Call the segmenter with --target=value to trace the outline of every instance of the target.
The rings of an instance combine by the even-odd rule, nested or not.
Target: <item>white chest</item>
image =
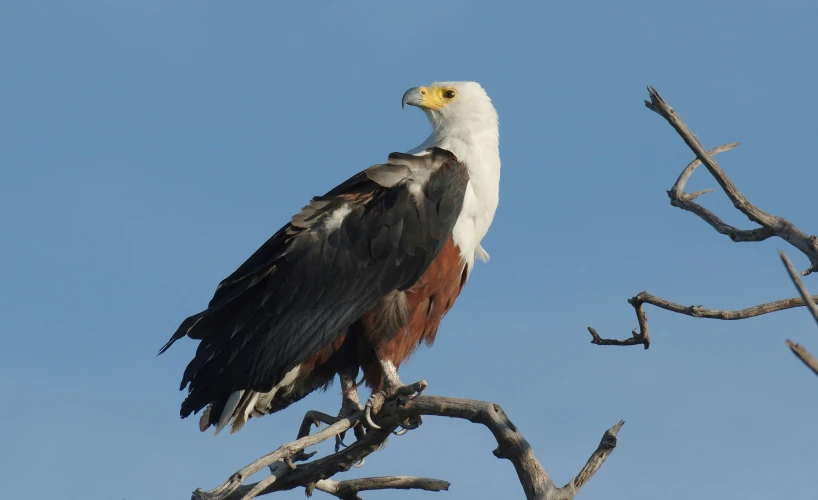
[[[434,134],[409,153],[420,154],[428,147],[437,146],[452,152],[461,161],[465,163],[469,171],[469,179],[460,216],[454,226],[452,235],[455,245],[459,248],[463,260],[468,266],[469,274],[473,267],[475,259],[488,260],[488,255],[480,245],[491,224],[499,202],[500,162],[497,135],[496,130],[481,136],[467,135],[465,138],[451,135],[439,137]]]
[[[494,200],[481,198],[474,188],[473,182],[471,180],[467,187],[462,209],[453,229],[452,236],[454,244],[460,249],[461,256],[471,272],[476,256],[487,261],[488,255],[480,246],[480,242],[486,234],[492,222],[497,206],[496,197]]]

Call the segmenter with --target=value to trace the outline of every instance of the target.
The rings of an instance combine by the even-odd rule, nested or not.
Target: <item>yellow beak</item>
[[[402,109],[406,104],[421,108],[435,110],[442,109],[448,102],[443,98],[441,90],[436,87],[426,88],[428,87],[414,87],[405,92],[402,99]]]

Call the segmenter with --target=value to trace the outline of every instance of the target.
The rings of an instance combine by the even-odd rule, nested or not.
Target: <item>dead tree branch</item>
[[[813,356],[802,346],[787,339],[786,342],[788,346],[796,357],[797,357],[809,368],[818,376],[818,360]]]
[[[686,306],[672,302],[645,292],[641,293],[627,300],[635,309],[639,326],[638,330],[634,329],[630,338],[623,340],[602,338],[593,327],[587,327],[593,338],[591,342],[598,345],[617,345],[621,346],[636,345],[643,345],[646,350],[650,344],[650,332],[648,326],[646,314],[643,308],[643,304],[650,304],[665,310],[693,317],[726,320],[741,320],[783,310],[804,306],[805,302],[803,298],[790,298],[758,305],[739,310],[725,310],[707,309],[699,305]],[[818,296],[813,296],[812,300],[818,301]]]
[[[779,251],[779,254],[793,282],[800,294],[804,303],[808,306],[808,308],[817,324],[818,322],[818,307],[814,301],[818,301],[818,297],[812,297],[809,293],[799,276],[788,256],[783,251]]]
[[[738,146],[738,142],[723,145],[707,151],[674,110],[653,87],[648,87],[651,101],[645,101],[646,107],[663,117],[673,127],[697,157],[685,167],[668,193],[671,205],[695,214],[720,233],[729,236],[734,242],[753,242],[762,241],[774,236],[779,237],[802,252],[810,260],[810,267],[801,274],[806,275],[818,271],[818,237],[806,234],[786,219],[769,214],[752,204],[739,190],[714,159],[715,155],[728,151]],[[643,304],[651,304],[669,311],[694,317],[727,320],[739,320],[805,305],[816,315],[814,301],[818,301],[818,296],[810,297],[802,286],[799,290],[802,296],[763,304],[736,311],[711,310],[698,306],[684,306],[643,292],[627,300],[635,309],[639,329],[633,329],[631,337],[623,340],[602,338],[593,327],[588,327],[594,344],[626,346],[641,345],[647,350],[650,345],[650,333]],[[737,209],[762,227],[751,229],[740,229],[725,223],[718,216],[694,201],[703,194],[713,191],[712,189],[691,193],[684,192],[687,181],[701,163],[705,166]],[[797,350],[792,350],[800,357]]]
[[[619,422],[605,433],[599,445],[578,475],[563,487],[557,487],[535,456],[532,448],[499,405],[489,402],[433,396],[419,396],[412,399],[398,398],[385,404],[376,419],[381,429],[369,429],[363,438],[334,454],[302,464],[285,464],[289,457],[310,458],[309,454],[301,454],[305,448],[333,438],[356,424],[362,417],[361,411],[347,419],[343,419],[317,433],[283,445],[273,452],[260,458],[232,475],[225,483],[211,491],[195,490],[192,500],[249,500],[258,496],[303,486],[309,496],[315,488],[344,499],[355,499],[360,491],[379,489],[421,489],[429,491],[446,490],[450,484],[442,480],[397,476],[340,481],[330,480],[332,476],[349,468],[383,446],[389,436],[401,425],[408,426],[417,425],[422,416],[442,416],[466,420],[483,425],[493,434],[498,444],[493,453],[496,457],[509,460],[514,466],[527,499],[548,500],[572,500],[580,489],[598,470],[616,446],[616,436],[624,422]],[[247,477],[271,465],[271,476],[253,484],[243,485]],[[304,421],[310,421],[312,417],[308,414]]]
[[[418,489],[428,491],[447,491],[450,483],[441,480],[421,478],[408,476],[387,476],[341,481],[328,479],[317,482],[315,488],[335,496],[343,500],[360,500],[358,493],[362,491],[390,489]]]
[[[816,297],[811,297],[787,255],[783,251],[779,251],[780,256],[786,268],[791,279],[801,295],[817,324],[818,322],[818,307],[815,303]],[[794,354],[809,368],[818,376],[818,360],[814,357],[802,346],[793,342],[789,338],[786,342]]]
[[[802,252],[810,260],[810,267],[801,274],[805,276],[818,270],[818,237],[804,233],[791,222],[784,218],[772,215],[760,209],[748,201],[713,158],[713,154],[731,149],[737,145],[736,143],[716,148],[713,153],[706,151],[699,141],[678,115],[653,87],[648,87],[651,101],[644,101],[647,107],[667,120],[696,155],[698,161],[704,164],[736,208],[754,222],[758,223],[761,227],[753,230],[739,230],[724,223],[714,215],[691,200],[704,192],[689,194],[683,192],[684,185],[698,164],[692,164],[687,167],[668,194],[671,199],[671,204],[700,216],[720,233],[726,234],[734,241],[761,241],[772,236],[779,237]]]

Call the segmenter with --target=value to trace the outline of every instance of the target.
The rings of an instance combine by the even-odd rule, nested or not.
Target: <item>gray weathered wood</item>
[[[818,375],[818,360],[813,356],[802,346],[787,339],[786,342],[788,346],[796,357],[798,357],[806,366],[812,370],[812,372]]]
[[[818,271],[818,237],[804,233],[788,220],[765,212],[748,201],[713,158],[717,154],[728,151],[738,146],[738,141],[706,151],[697,138],[672,108],[653,87],[648,87],[651,101],[645,101],[646,107],[663,117],[673,127],[696,156],[683,170],[672,187],[667,193],[673,206],[695,214],[720,233],[728,236],[735,242],[756,242],[777,236],[802,252],[810,261],[810,266],[802,275]],[[684,306],[643,292],[629,299],[629,303],[634,307],[638,323],[638,329],[633,329],[630,339],[603,339],[593,327],[588,327],[594,344],[623,346],[642,345],[645,349],[649,348],[651,340],[644,304],[650,304],[669,311],[694,317],[727,320],[739,320],[806,305],[817,315],[813,300],[818,300],[818,295],[812,298],[799,288],[802,296],[766,303],[735,311],[705,309],[700,306]],[[737,228],[726,223],[713,213],[693,200],[713,189],[690,193],[684,191],[687,181],[701,163],[706,167],[736,208],[762,227],[746,230]]]
[[[315,488],[344,500],[357,500],[361,498],[357,494],[363,491],[391,489],[415,489],[429,491],[447,491],[451,483],[442,480],[405,476],[386,476],[382,477],[374,477],[341,481],[326,479],[317,482]]]
[[[743,213],[752,221],[762,226],[758,230],[740,231],[719,221],[715,224],[717,218],[708,211],[709,216],[705,217],[702,212],[694,212],[705,220],[721,233],[730,236],[733,241],[760,241],[774,235],[782,239],[802,252],[810,261],[810,267],[801,274],[805,275],[818,271],[818,237],[806,234],[788,220],[768,213],[752,204],[739,190],[714,159],[712,154],[706,150],[674,110],[659,94],[653,87],[648,87],[651,101],[645,101],[645,106],[663,117],[677,132],[688,146],[696,155],[698,160],[706,167],[736,208]],[[676,206],[689,210],[676,194],[677,204],[671,194],[671,202]]]
[[[815,320],[818,324],[818,307],[814,301],[818,301],[818,297],[812,297],[803,283],[789,258],[783,251],[779,251],[780,256],[790,277]],[[809,368],[818,376],[818,360],[807,351],[806,348],[788,339],[786,342],[794,354]]]
[[[285,457],[297,454],[309,446],[332,438],[360,420],[363,412],[358,413],[327,428],[320,432],[281,446],[274,452],[264,456],[233,474],[224,484],[208,492],[198,489],[193,494],[193,500],[249,500],[258,496],[303,486],[310,495],[315,488],[345,499],[356,499],[358,492],[373,489],[415,488],[430,491],[440,491],[448,488],[448,482],[434,479],[394,476],[345,481],[328,480],[336,473],[348,470],[354,464],[381,448],[387,439],[400,425],[415,427],[423,416],[442,416],[466,420],[483,425],[493,434],[498,445],[493,454],[498,457],[509,460],[515,469],[526,498],[530,500],[572,500],[580,489],[602,465],[616,446],[616,436],[624,422],[619,422],[605,433],[599,445],[578,475],[562,487],[557,487],[535,456],[532,448],[498,404],[488,402],[433,396],[418,396],[411,399],[401,397],[386,403],[376,417],[380,429],[369,429],[363,438],[336,453],[298,465],[280,466]],[[247,485],[241,484],[248,476],[272,465],[273,474],[262,481]]]
[[[591,342],[598,345],[616,345],[620,346],[637,345],[642,345],[647,349],[650,344],[650,332],[648,327],[646,314],[643,307],[644,304],[650,304],[665,310],[693,317],[724,320],[740,320],[806,305],[804,299],[799,297],[790,298],[762,304],[738,310],[729,310],[707,309],[699,305],[684,306],[644,292],[642,292],[627,301],[635,308],[639,326],[638,330],[634,330],[631,337],[623,340],[602,338],[593,327],[587,327],[593,338]],[[818,301],[818,296],[813,296],[812,300]]]
[[[812,297],[803,283],[788,256],[783,251],[779,251],[779,254],[787,270],[790,277],[800,294],[804,303],[807,305],[808,309],[817,323],[818,323],[818,307],[814,301],[818,301],[818,296]]]

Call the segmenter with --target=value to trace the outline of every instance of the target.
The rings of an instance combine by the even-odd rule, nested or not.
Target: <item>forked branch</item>
[[[726,320],[740,320],[789,309],[804,306],[805,302],[803,298],[796,297],[762,304],[739,310],[729,310],[707,309],[699,305],[684,306],[644,292],[642,292],[627,300],[635,308],[639,329],[634,329],[630,338],[623,340],[602,338],[593,327],[587,327],[592,336],[592,343],[599,345],[617,345],[621,346],[634,345],[643,345],[646,350],[650,345],[650,332],[648,326],[646,313],[643,308],[643,304],[650,304],[665,310],[693,317]],[[818,301],[818,296],[814,296],[811,300]]]
[[[810,260],[810,267],[801,274],[806,275],[818,271],[818,237],[806,234],[788,220],[768,213],[755,206],[742,194],[713,157],[717,153],[731,149],[739,143],[729,144],[708,152],[673,109],[659,94],[653,87],[648,87],[651,101],[645,101],[646,106],[667,120],[698,158],[685,169],[672,189],[668,192],[672,205],[694,213],[702,218],[722,234],[726,234],[734,241],[761,241],[772,236],[779,237],[802,252]],[[740,230],[723,223],[716,216],[691,200],[702,193],[687,194],[683,191],[685,183],[699,163],[703,163],[736,208],[762,227],[751,230]]]
[[[430,396],[419,396],[412,399],[401,398],[388,402],[378,415],[377,422],[381,429],[370,429],[363,438],[334,454],[302,464],[295,464],[290,457],[309,459],[311,455],[301,453],[305,448],[330,439],[353,426],[361,419],[361,412],[340,421],[317,433],[284,445],[274,452],[264,456],[235,473],[222,485],[211,491],[195,490],[193,500],[248,500],[258,496],[303,486],[309,496],[316,489],[344,499],[356,499],[361,491],[380,489],[420,489],[430,491],[446,490],[450,484],[442,480],[400,476],[395,476],[338,481],[328,479],[339,472],[348,470],[351,466],[383,446],[390,434],[402,424],[419,421],[422,416],[443,416],[461,419],[484,425],[494,436],[498,444],[493,453],[497,457],[509,460],[514,466],[527,499],[548,500],[571,500],[601,466],[616,446],[616,436],[624,422],[619,422],[605,433],[600,443],[578,475],[562,487],[557,487],[535,456],[532,448],[499,405],[482,401]],[[244,485],[246,478],[266,467],[271,467],[271,475],[260,482]],[[309,413],[305,421],[312,418]]]
[[[803,253],[810,260],[810,267],[801,274],[805,275],[818,271],[818,237],[806,234],[785,218],[772,215],[756,207],[742,194],[713,157],[734,148],[740,144],[735,142],[706,151],[699,141],[669,104],[665,101],[653,87],[648,87],[651,101],[645,101],[645,106],[667,120],[696,155],[695,159],[686,166],[668,193],[672,205],[694,214],[706,222],[718,232],[727,235],[735,242],[753,242],[762,241],[774,236],[779,237]],[[695,317],[728,320],[739,320],[805,305],[815,306],[811,300],[818,300],[818,296],[811,298],[801,289],[802,296],[763,304],[736,311],[711,310],[698,306],[684,306],[643,292],[628,300],[637,314],[638,329],[633,330],[631,337],[623,340],[602,338],[593,327],[588,327],[593,343],[599,345],[642,345],[646,350],[651,342],[646,313],[643,308],[643,304],[651,304],[666,310]],[[726,223],[713,213],[699,204],[694,200],[713,189],[690,193],[685,192],[686,183],[700,164],[705,166],[737,209],[761,227],[750,229],[740,229]]]

